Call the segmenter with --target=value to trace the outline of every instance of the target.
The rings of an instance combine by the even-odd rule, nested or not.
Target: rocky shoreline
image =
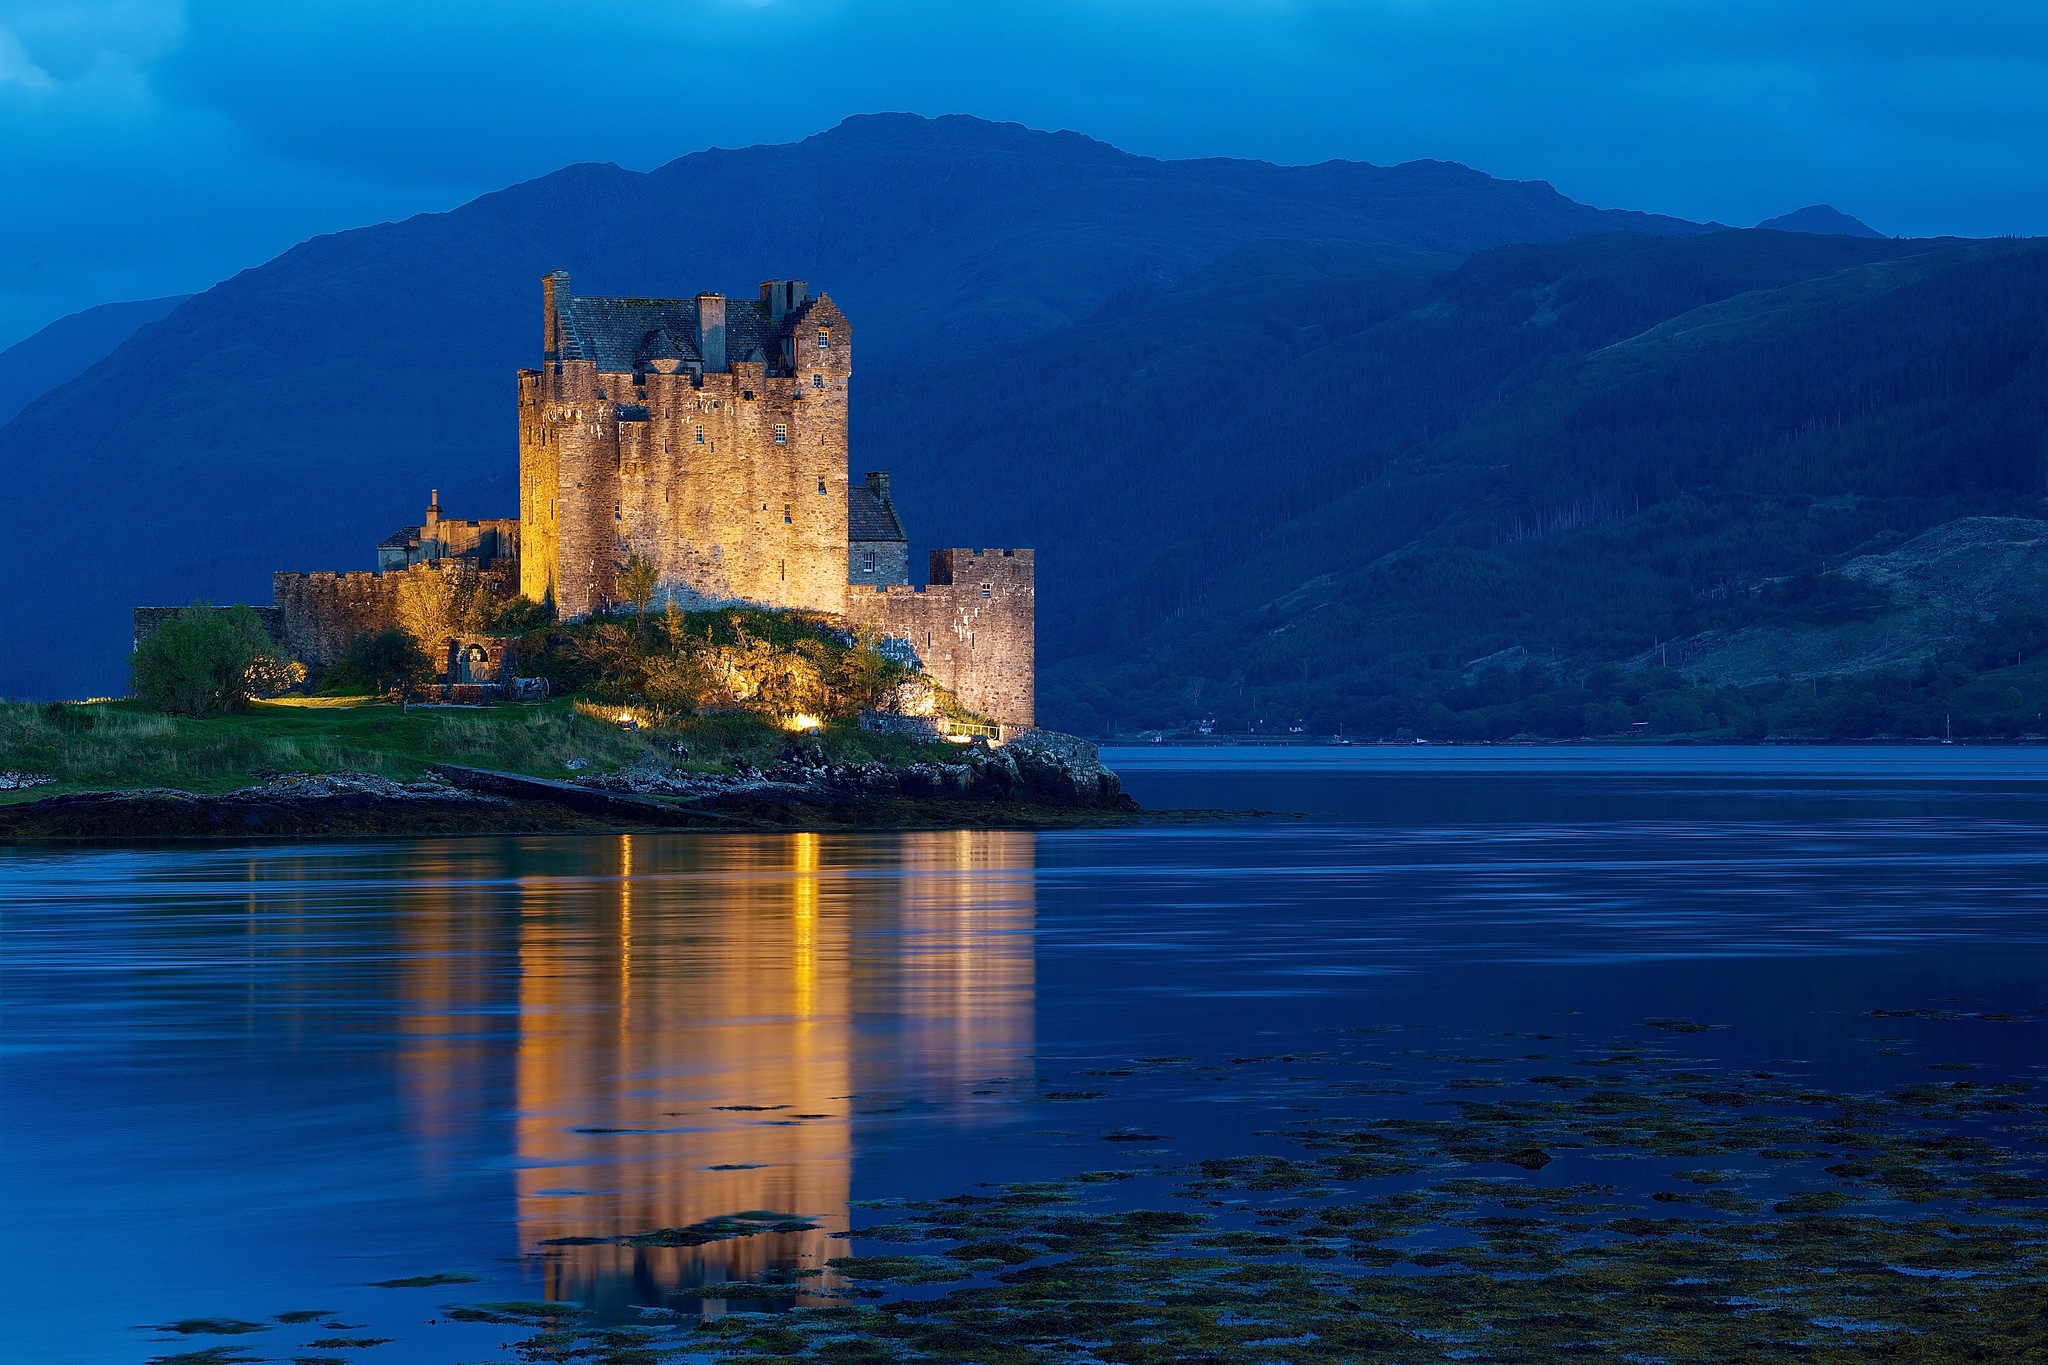
[[[697,773],[652,755],[617,773],[563,781],[442,764],[428,781],[401,782],[366,773],[285,774],[218,796],[161,788],[63,794],[0,807],[0,842],[115,841],[593,832],[688,828],[720,830],[954,827],[1041,828],[1125,823],[1143,814],[1086,740],[1037,730],[1001,747],[966,746],[958,763],[831,764],[816,741],[797,741],[766,771],[742,765],[732,774]]]

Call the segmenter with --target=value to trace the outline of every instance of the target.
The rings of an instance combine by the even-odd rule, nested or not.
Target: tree
[[[256,614],[244,603],[220,610],[198,600],[167,621],[130,655],[131,678],[135,694],[154,709],[197,717],[237,711],[255,693],[297,669],[303,679],[303,668],[276,654]]]
[[[406,571],[395,592],[395,608],[400,626],[431,655],[441,653],[441,648],[455,633],[461,620],[452,576],[433,566],[423,566]]]
[[[434,662],[407,630],[388,628],[379,632],[362,632],[352,640],[344,656],[329,676],[329,685],[358,686],[373,694],[408,690],[434,673]]]
[[[653,599],[659,586],[659,572],[656,566],[635,552],[630,555],[619,576],[618,583],[621,591],[642,619],[642,629],[644,634],[646,608]]]
[[[863,622],[855,627],[849,648],[839,661],[837,689],[844,702],[844,711],[876,710],[883,698],[904,680],[908,670],[881,651],[882,633],[873,622]]]

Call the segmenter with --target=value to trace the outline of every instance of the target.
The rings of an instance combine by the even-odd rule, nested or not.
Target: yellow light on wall
[[[801,713],[797,713],[784,721],[784,729],[800,732],[820,728],[821,722],[817,716]]]

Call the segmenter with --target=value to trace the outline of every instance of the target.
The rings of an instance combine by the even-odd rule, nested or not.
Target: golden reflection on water
[[[828,1234],[846,1227],[857,1109],[885,1109],[902,1096],[935,1103],[927,1123],[972,1123],[948,1105],[980,1078],[1026,1066],[1033,1035],[1033,836],[1001,830],[873,836],[795,835],[711,839],[620,836],[611,855],[519,879],[515,1145],[521,1250],[562,1238],[606,1238],[756,1211],[816,1218],[817,1231],[749,1236],[690,1248],[640,1248],[603,1244],[543,1246],[547,1296],[617,1310],[628,1304],[698,1308],[692,1287],[817,1267],[853,1248]]]

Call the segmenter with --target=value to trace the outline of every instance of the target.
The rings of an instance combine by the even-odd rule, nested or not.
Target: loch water
[[[337,844],[0,849],[0,1104],[6,1237],[0,1358],[21,1362],[130,1362],[222,1344],[289,1359],[288,1329],[231,1338],[166,1336],[147,1325],[323,1309],[387,1343],[349,1357],[394,1365],[484,1358],[506,1329],[443,1321],[439,1306],[464,1300],[571,1299],[625,1320],[644,1307],[740,1312],[766,1305],[691,1292],[845,1255],[850,1200],[948,1196],[989,1184],[1252,1150],[1279,1115],[1303,1108],[1284,1080],[1348,1029],[1406,1027],[1415,1070],[1453,1071],[1434,1049],[1568,1055],[1662,1019],[1717,1025],[1681,1041],[1720,1064],[1770,1066],[1835,1090],[1880,1091],[1966,1064],[1984,1081],[2040,1081],[2048,984],[2048,752],[2017,749],[1160,749],[1105,751],[1147,808],[1261,809],[1272,814],[1098,830],[510,837]],[[681,1247],[628,1247],[604,1239],[740,1213],[805,1215],[816,1227]],[[1092,1083],[1139,1057],[1186,1057],[1188,1064]],[[475,1279],[387,1289],[375,1283],[439,1274]]]

